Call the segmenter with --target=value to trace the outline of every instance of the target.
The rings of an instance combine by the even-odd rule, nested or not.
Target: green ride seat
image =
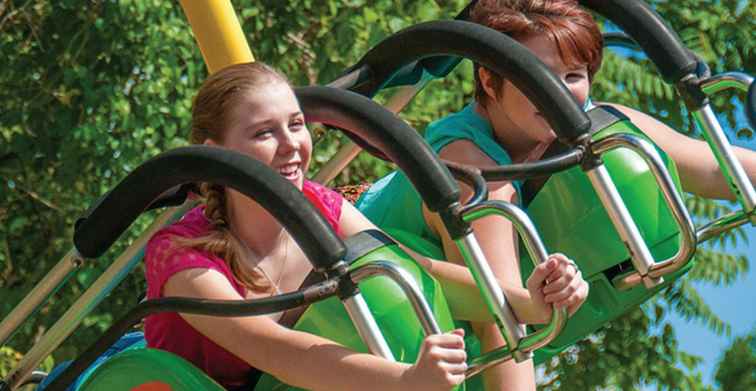
[[[673,282],[692,268],[692,263],[665,277],[665,283],[650,290],[642,286],[622,291],[613,286],[611,279],[622,271],[628,271],[632,266],[629,261],[629,253],[620,239],[587,177],[578,166],[557,174],[552,175],[528,205],[527,212],[535,224],[544,243],[550,253],[559,252],[566,254],[577,263],[590,287],[589,297],[579,311],[570,318],[559,336],[548,345],[535,352],[535,362],[540,363],[589,335],[608,322],[636,307]],[[605,165],[655,259],[659,261],[669,258],[677,252],[679,231],[653,175],[640,156],[626,149],[616,149],[604,155]],[[437,259],[444,259],[444,254],[439,245],[416,235],[401,230],[386,230],[392,237],[421,254]],[[651,141],[629,121],[623,120],[612,125],[595,134],[594,140],[616,133],[628,133]],[[520,248],[521,275],[524,282],[533,270],[533,264],[524,248]],[[680,188],[676,165],[667,155],[657,148],[679,192]],[[465,338],[468,344],[479,343],[472,336]]]
[[[129,349],[115,355],[97,367],[80,386],[76,391],[115,391],[119,390],[160,391],[221,391],[225,389],[192,364],[177,355],[161,350],[141,347],[142,348]]]
[[[424,335],[423,330],[412,308],[398,285],[389,279],[381,276],[360,282],[360,290],[396,359],[401,362],[412,363],[416,360]],[[430,306],[442,331],[449,331],[455,328],[444,294],[439,283],[397,245],[384,235],[376,231],[365,231],[346,240],[348,250],[347,261],[357,266],[374,261],[387,261],[399,266],[412,277]],[[358,334],[341,302],[335,297],[311,305],[302,315],[293,329],[312,333],[330,339],[359,352],[369,352]],[[274,377],[264,373],[254,390],[296,390],[297,388],[284,385]],[[458,390],[482,389],[462,385]]]
[[[579,167],[573,168],[551,176],[527,207],[527,212],[535,224],[548,251],[564,253],[577,263],[590,287],[589,297],[579,310],[570,318],[559,336],[550,344],[536,352],[535,359],[537,363],[543,361],[589,335],[606,323],[633,309],[684,274],[692,267],[692,262],[673,274],[664,277],[664,283],[650,290],[641,285],[628,290],[618,290],[611,279],[623,271],[634,270],[629,262],[629,252],[619,237],[587,177]],[[641,157],[626,149],[616,149],[603,155],[604,162],[622,198],[656,261],[662,261],[674,255],[679,247],[679,230],[653,175]],[[640,130],[627,120],[622,120],[594,134],[594,140],[616,133],[628,133],[650,141]],[[657,149],[680,193],[679,178],[675,164],[664,152]],[[520,250],[523,282],[534,268],[525,250]]]
[[[141,386],[140,390],[168,390],[177,391],[200,390],[224,390],[221,386],[189,362],[169,352],[146,348],[142,345],[114,355],[90,372],[77,391],[98,391],[128,389]],[[360,283],[360,290],[397,360],[410,363],[415,362],[424,334],[422,328],[411,306],[397,284],[385,277],[376,277]],[[387,261],[399,266],[411,276],[426,298],[442,330],[449,331],[457,327],[452,319],[444,294],[439,283],[394,242],[377,231],[359,233],[346,241],[350,250],[346,258],[356,266],[375,261]],[[312,305],[305,311],[295,325],[295,329],[319,335],[361,352],[368,351],[350,320],[342,303],[335,297]],[[282,383],[271,375],[263,374],[254,390],[276,390],[297,389]],[[482,383],[475,377],[456,390],[482,390]],[[434,246],[428,241],[425,250],[433,252]],[[467,347],[477,354],[480,350],[473,345]],[[466,342],[472,334],[468,329]],[[467,345],[478,342],[474,338]]]

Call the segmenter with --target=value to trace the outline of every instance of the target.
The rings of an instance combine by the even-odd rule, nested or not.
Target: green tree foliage
[[[695,288],[695,283],[704,282],[725,287],[749,270],[749,262],[744,255],[726,253],[726,248],[746,239],[745,230],[739,229],[721,236],[710,246],[698,248],[694,268],[682,279],[640,308],[613,322],[547,365],[551,374],[543,388],[547,390],[580,390],[602,388],[635,389],[643,384],[665,389],[705,390],[700,373],[696,368],[701,359],[679,349],[674,331],[666,316],[673,312],[691,322],[703,324],[716,333],[730,335],[730,326],[720,319]],[[703,8],[698,1],[685,0],[676,2],[655,1],[651,2],[690,48],[710,66],[713,73],[738,70],[751,74],[756,73],[756,43],[752,38],[756,22],[756,10],[749,1],[725,1],[709,3]],[[605,51],[604,61],[591,93],[596,100],[622,103],[649,113],[676,129],[695,137],[701,137],[677,93],[661,79],[653,65],[643,56],[627,56]],[[727,213],[733,208],[728,205],[688,195],[686,203],[691,214],[699,224]],[[743,105],[744,94],[722,92],[711,100],[726,128],[737,129],[735,110]]]
[[[717,366],[717,370],[715,376],[716,381],[722,390],[733,391],[743,391],[756,389],[756,329],[749,335],[739,337],[735,339],[727,350],[723,354]]]
[[[207,72],[179,4],[156,0],[60,1],[0,0],[0,58],[4,58],[0,87],[0,317],[6,315],[71,247],[72,225],[87,207],[139,164],[163,150],[186,144],[192,97]],[[686,278],[642,308],[607,326],[548,365],[544,389],[580,390],[611,387],[630,389],[642,383],[671,388],[703,389],[695,369],[699,359],[680,351],[665,315],[673,311],[725,333],[730,330],[697,293],[691,282],[705,281],[726,286],[749,267],[746,258],[719,251],[744,238],[742,230],[723,237],[718,248],[699,252],[699,261]],[[328,83],[359,58],[372,46],[391,33],[420,21],[451,17],[464,7],[466,0],[327,0],[266,0],[254,2],[233,2],[255,57],[283,70],[296,85]],[[656,2],[660,11],[715,71],[738,69],[755,74],[754,7],[742,6],[743,1],[720,1],[703,8],[694,0]],[[650,112],[682,131],[694,133],[676,93],[661,81],[645,59],[624,59],[608,53],[594,90],[596,100],[616,101]],[[132,230],[100,260],[89,263],[41,309],[33,321],[25,323],[6,352],[10,358],[28,348],[150,221],[150,214],[133,225]],[[466,61],[449,77],[434,82],[405,109],[401,117],[420,130],[432,120],[460,107],[472,97],[471,65]],[[145,287],[140,271],[134,271],[55,353],[56,361],[73,356],[137,301]],[[392,167],[363,153],[336,180],[336,184],[372,181]],[[316,171],[337,149],[341,136],[319,131],[312,170]],[[688,203],[695,215],[704,220],[723,213],[727,207],[690,197]],[[723,113],[731,113],[739,100],[725,94],[713,102]],[[725,119],[732,128],[735,116],[727,114]],[[393,91],[388,91],[376,99],[386,101]]]
[[[208,73],[179,4],[159,0],[59,1],[0,1],[0,56],[4,59],[0,85],[0,200],[0,316],[5,316],[71,247],[72,228],[77,218],[97,199],[135,167],[157,153],[186,143],[192,97]],[[254,55],[284,71],[298,85],[329,82],[382,38],[415,22],[449,16],[463,7],[463,0],[443,2],[353,1],[270,1],[234,3]],[[10,345],[17,351],[25,351],[148,223],[152,215],[137,222],[130,233],[97,262],[89,263],[41,309],[34,321],[25,323]],[[141,272],[134,272],[56,353],[57,358],[71,357],[135,303],[145,290]],[[362,156],[339,181],[373,180],[379,172],[387,172],[387,164]],[[408,118],[422,118],[425,122],[462,102],[443,98],[436,105],[418,106]],[[338,137],[329,136],[317,145],[315,163],[322,162],[337,148]]]

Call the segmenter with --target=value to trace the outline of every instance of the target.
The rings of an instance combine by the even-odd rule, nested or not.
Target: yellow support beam
[[[247,42],[236,14],[229,0],[181,0],[180,3],[189,22],[210,74],[226,66],[238,63],[255,61],[253,55]]]

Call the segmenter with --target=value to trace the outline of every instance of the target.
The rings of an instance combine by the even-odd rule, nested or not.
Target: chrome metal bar
[[[439,334],[442,332],[437,322],[429,305],[420,290],[405,270],[387,261],[374,261],[356,268],[350,272],[351,277],[354,283],[376,276],[384,276],[389,278],[395,282],[402,290],[410,302],[426,335]]]
[[[55,350],[78,326],[84,318],[115,288],[142,259],[144,248],[149,238],[162,227],[179,218],[196,203],[190,201],[179,207],[170,209],[158,216],[143,234],[132,243],[97,279],[70,307],[24,356],[14,369],[7,375],[7,383],[14,389],[15,385],[27,377],[30,372],[38,366],[41,361]]]
[[[566,309],[558,310],[553,308],[550,322],[544,327],[528,335],[524,335],[518,339],[518,345],[514,353],[508,345],[484,354],[469,362],[466,377],[472,377],[488,368],[509,360],[514,357],[518,363],[517,354],[529,354],[535,350],[550,343],[562,330],[566,322],[567,316]],[[538,235],[535,227],[524,211],[512,204],[500,201],[484,201],[465,210],[463,218],[470,221],[494,214],[506,217],[511,221],[525,244],[527,250],[536,265],[548,260],[548,253]]]
[[[71,276],[76,269],[80,267],[84,260],[76,249],[72,248],[23,299],[3,320],[0,324],[0,346],[2,346],[25,320],[51,295]]]
[[[535,266],[548,260],[548,253],[540,238],[534,225],[526,213],[521,209],[513,204],[501,201],[490,200],[466,207],[462,213],[465,221],[470,222],[489,215],[500,215],[510,220],[523,242]],[[552,306],[552,315],[548,325],[529,335],[524,335],[524,329],[518,340],[518,346],[508,345],[507,349],[515,350],[515,360],[521,362],[517,355],[524,353],[529,355],[534,350],[551,342],[561,331],[566,323],[567,317],[566,309],[559,310]],[[497,354],[491,352],[494,358]],[[504,359],[498,358],[498,362]]]
[[[703,92],[707,95],[711,95],[727,89],[734,88],[747,93],[749,87],[754,80],[754,77],[748,74],[740,72],[727,72],[720,74],[714,75],[706,79],[701,81],[700,86]]]
[[[749,178],[735,155],[733,150],[717,119],[710,106],[708,104],[698,110],[692,112],[695,121],[703,131],[705,138],[713,152],[728,183],[731,190],[745,210],[746,214],[750,215],[750,222],[756,226],[756,192]]]
[[[361,294],[357,294],[342,301],[349,316],[356,328],[359,334],[372,354],[377,355],[391,361],[396,361],[375,320]]]
[[[678,251],[675,255],[661,262],[656,262],[649,267],[648,275],[652,277],[661,277],[677,270],[689,262],[694,255],[697,243],[695,227],[675,186],[660,156],[650,142],[636,136],[627,134],[615,134],[592,143],[591,147],[595,154],[601,155],[611,150],[619,148],[627,148],[643,158],[654,176],[668,206],[680,230],[680,238]],[[642,272],[639,277],[643,276]]]
[[[512,351],[506,346],[482,354],[468,361],[468,366],[464,376],[468,379],[478,374],[491,367],[508,361],[512,359]]]
[[[315,175],[313,179],[318,183],[326,184],[335,178],[362,150],[359,146],[347,139],[337,152]],[[397,92],[393,94],[384,107],[394,113],[399,113],[429,81],[424,78],[412,86],[408,86],[400,87]]]
[[[529,353],[534,351],[546,345],[555,339],[564,327],[567,317],[566,309],[557,311],[553,311],[551,320],[546,326],[526,336],[520,340],[519,351]],[[499,348],[481,355],[468,362],[468,368],[466,371],[466,379],[478,374],[488,368],[507,361],[513,358],[512,350],[507,346]]]
[[[745,224],[749,222],[748,216],[742,211],[730,213],[715,220],[698,229],[696,233],[698,243],[704,242],[720,235],[721,233],[726,232]]]
[[[632,263],[640,274],[645,287],[649,289],[664,282],[662,277],[650,277],[648,273],[655,262],[638,229],[604,165],[602,164],[585,172],[619,235],[630,253]]]
[[[454,240],[466,264],[471,271],[484,301],[509,348],[514,351],[522,338],[526,335],[525,327],[519,323],[483,253],[476,239],[471,233],[460,239]],[[521,362],[531,357],[516,350],[513,354],[516,361]]]

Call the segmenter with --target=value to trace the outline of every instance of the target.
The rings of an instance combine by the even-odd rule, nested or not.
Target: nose
[[[582,83],[569,83],[567,80],[566,75],[561,76],[561,80],[573,96],[578,102],[579,105],[583,106],[587,97],[586,92]]]
[[[300,145],[300,141],[296,134],[287,127],[280,132],[279,143],[279,149],[282,153],[294,151],[298,150]]]

